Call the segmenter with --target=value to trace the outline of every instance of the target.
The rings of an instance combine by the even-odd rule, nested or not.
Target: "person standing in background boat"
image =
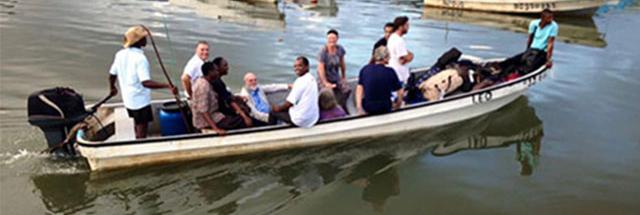
[[[220,78],[214,80],[211,84],[214,90],[218,95],[218,100],[220,107],[221,112],[227,115],[238,115],[242,117],[247,127],[253,127],[253,119],[247,115],[251,112],[249,108],[244,101],[245,99],[239,96],[234,96],[228,89],[226,85],[222,79],[222,77],[228,74],[229,68],[229,64],[224,58],[220,57],[216,57],[212,62],[216,65]]]
[[[193,123],[194,127],[201,130],[206,129],[211,129],[222,136],[227,132],[224,130],[243,128],[247,126],[242,117],[235,115],[226,115],[221,112],[220,107],[221,104],[218,101],[219,94],[214,91],[211,83],[220,78],[220,74],[215,64],[211,62],[206,62],[201,66],[202,76],[195,80],[193,87],[193,94],[191,107],[193,115]]]
[[[295,81],[289,94],[286,98],[286,101],[281,105],[272,105],[271,110],[273,111],[268,115],[272,118],[269,121],[281,120],[304,128],[310,128],[319,120],[318,90],[317,83],[314,77],[309,72],[309,60],[305,57],[301,56],[296,59],[294,66],[294,71],[298,77]]]
[[[403,36],[407,34],[409,29],[409,21],[408,17],[404,16],[394,18],[394,31],[389,38],[387,43],[387,47],[390,55],[389,64],[395,71],[399,79],[403,84],[407,83],[409,75],[409,69],[408,64],[413,61],[414,56],[412,52],[408,51],[405,41]]]
[[[267,98],[266,93],[269,93],[291,89],[291,85],[285,84],[281,84],[259,85],[255,74],[250,72],[245,74],[244,79],[244,85],[239,95],[247,98],[247,104],[251,110],[250,116],[264,123],[275,124],[275,122],[269,122],[269,113],[271,110],[271,106]]]
[[[205,41],[198,41],[196,44],[194,56],[188,61],[184,68],[183,73],[181,77],[181,81],[184,88],[187,98],[191,98],[192,92],[192,86],[198,78],[202,76],[201,68],[204,63],[209,57],[209,44]]]
[[[122,99],[128,113],[129,117],[133,118],[135,126],[135,135],[137,139],[146,138],[148,130],[148,123],[153,121],[153,115],[151,107],[151,93],[150,89],[170,89],[175,95],[178,89],[166,83],[162,83],[151,80],[149,63],[142,49],[146,45],[148,33],[142,26],[132,26],[124,35],[124,48],[116,53],[110,71],[109,82],[112,96],[117,94],[116,79],[122,90]]]
[[[346,51],[342,46],[338,44],[339,34],[335,29],[332,29],[327,32],[327,43],[323,46],[318,55],[318,76],[321,88],[327,88],[333,90],[339,105],[343,107],[346,111],[346,101],[348,98],[350,91],[346,81],[346,66],[344,58]]]

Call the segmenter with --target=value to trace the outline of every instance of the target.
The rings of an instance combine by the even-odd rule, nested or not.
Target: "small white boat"
[[[548,70],[543,66],[537,70],[517,79],[480,90],[449,96],[440,101],[419,103],[406,106],[399,110],[387,114],[372,116],[351,116],[339,119],[321,122],[309,129],[295,127],[288,125],[280,125],[233,130],[224,135],[198,133],[170,136],[153,136],[159,134],[156,119],[150,129],[151,137],[139,140],[133,138],[133,122],[127,117],[125,108],[120,104],[105,104],[97,110],[97,120],[90,127],[77,135],[76,151],[88,161],[91,170],[102,170],[144,165],[238,155],[270,151],[325,145],[353,139],[376,137],[445,125],[479,116],[493,111],[510,103],[522,95],[529,87],[545,78]],[[167,100],[151,102],[155,112]],[[412,71],[422,71],[428,68],[421,68]]]
[[[503,13],[526,14],[536,14],[547,8],[557,13],[563,14],[586,15],[592,15],[601,6],[607,3],[607,0],[424,0],[425,6],[447,8],[465,10],[472,10]]]

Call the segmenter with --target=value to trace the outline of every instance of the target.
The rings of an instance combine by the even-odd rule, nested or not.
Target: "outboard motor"
[[[75,92],[72,88],[57,87],[56,88],[48,89],[31,94],[28,99],[28,120],[30,124],[39,127],[44,133],[49,148],[54,150],[52,152],[57,155],[63,155],[74,156],[75,152],[73,145],[75,142],[75,138],[70,142],[62,147],[58,147],[67,137],[72,127],[78,123],[83,121],[89,114],[85,108],[84,102],[82,96]]]

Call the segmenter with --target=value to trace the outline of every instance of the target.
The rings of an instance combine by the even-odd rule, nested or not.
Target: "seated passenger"
[[[313,126],[319,119],[318,94],[318,88],[316,80],[309,72],[309,60],[305,57],[301,56],[296,59],[294,66],[294,71],[298,77],[295,81],[290,92],[283,105],[278,106],[274,105],[271,107],[272,111],[268,116],[273,119],[269,121],[281,120],[295,125],[300,127],[309,128]]]
[[[374,55],[375,64],[368,64],[361,69],[359,76],[358,84],[356,90],[356,105],[359,114],[381,114],[390,112],[394,109],[398,109],[402,104],[402,99],[397,99],[394,105],[392,106],[391,93],[396,91],[399,98],[403,97],[404,91],[400,82],[395,72],[392,68],[384,66],[389,62],[389,52],[387,48],[383,46],[376,49]]]
[[[266,94],[283,90],[286,90],[290,88],[290,86],[286,84],[281,84],[259,85],[258,84],[256,75],[250,72],[245,74],[244,79],[245,86],[241,89],[240,96],[247,97],[247,104],[251,110],[250,116],[264,123],[275,124],[275,122],[269,122],[269,113],[271,110],[271,105],[268,100]]]
[[[320,115],[320,121],[332,119],[339,118],[347,116],[346,112],[338,105],[334,94],[332,90],[327,89],[323,89],[320,93],[319,99]]]
[[[243,97],[238,96],[234,96],[228,89],[226,85],[222,79],[222,77],[228,74],[229,68],[229,64],[223,57],[217,57],[211,62],[214,63],[220,76],[219,78],[211,82],[213,89],[218,95],[218,102],[220,106],[220,111],[226,115],[239,115],[244,120],[245,124],[249,127],[253,127],[253,119],[249,117],[250,109],[246,104]]]
[[[213,89],[210,83],[220,78],[220,76],[215,65],[211,62],[206,62],[201,66],[202,76],[197,79],[192,87],[192,101],[191,105],[193,116],[192,118],[194,127],[201,130],[204,129],[211,129],[222,136],[227,132],[224,130],[243,128],[248,126],[240,115],[226,115],[221,112],[219,104],[219,95]]]

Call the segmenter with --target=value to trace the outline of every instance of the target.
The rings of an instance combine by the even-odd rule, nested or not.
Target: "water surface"
[[[329,146],[282,152],[123,170],[105,173],[90,173],[82,160],[72,161],[56,160],[37,153],[45,147],[41,132],[26,123],[26,98],[31,92],[54,86],[70,86],[81,92],[89,103],[108,94],[107,72],[113,56],[120,47],[123,32],[132,24],[143,23],[152,29],[173,80],[178,81],[182,65],[191,57],[195,41],[204,39],[212,44],[212,56],[223,56],[231,62],[231,74],[224,79],[234,90],[240,89],[243,72],[254,71],[263,83],[293,81],[292,62],[298,54],[314,58],[322,45],[328,28],[340,30],[340,43],[346,48],[348,76],[355,76],[368,58],[372,46],[382,34],[382,26],[397,15],[408,15],[412,21],[407,43],[416,56],[414,67],[431,65],[441,53],[454,46],[465,53],[485,57],[504,57],[524,50],[526,39],[523,27],[531,18],[514,16],[440,10],[420,7],[421,2],[352,0],[322,1],[314,7],[305,2],[288,2],[275,5],[229,0],[183,0],[159,1],[103,0],[90,1],[2,0],[0,4],[0,210],[1,214],[88,213],[200,214],[205,213],[236,214],[470,214],[638,214],[640,186],[640,108],[639,41],[640,11],[637,1],[623,1],[617,6],[603,8],[595,17],[558,19],[561,30],[554,54],[554,73],[515,102],[493,113],[445,127],[374,139],[366,139]],[[145,51],[153,66],[152,77],[159,81],[163,77],[149,46]],[[154,92],[154,98],[170,97],[165,91]]]

